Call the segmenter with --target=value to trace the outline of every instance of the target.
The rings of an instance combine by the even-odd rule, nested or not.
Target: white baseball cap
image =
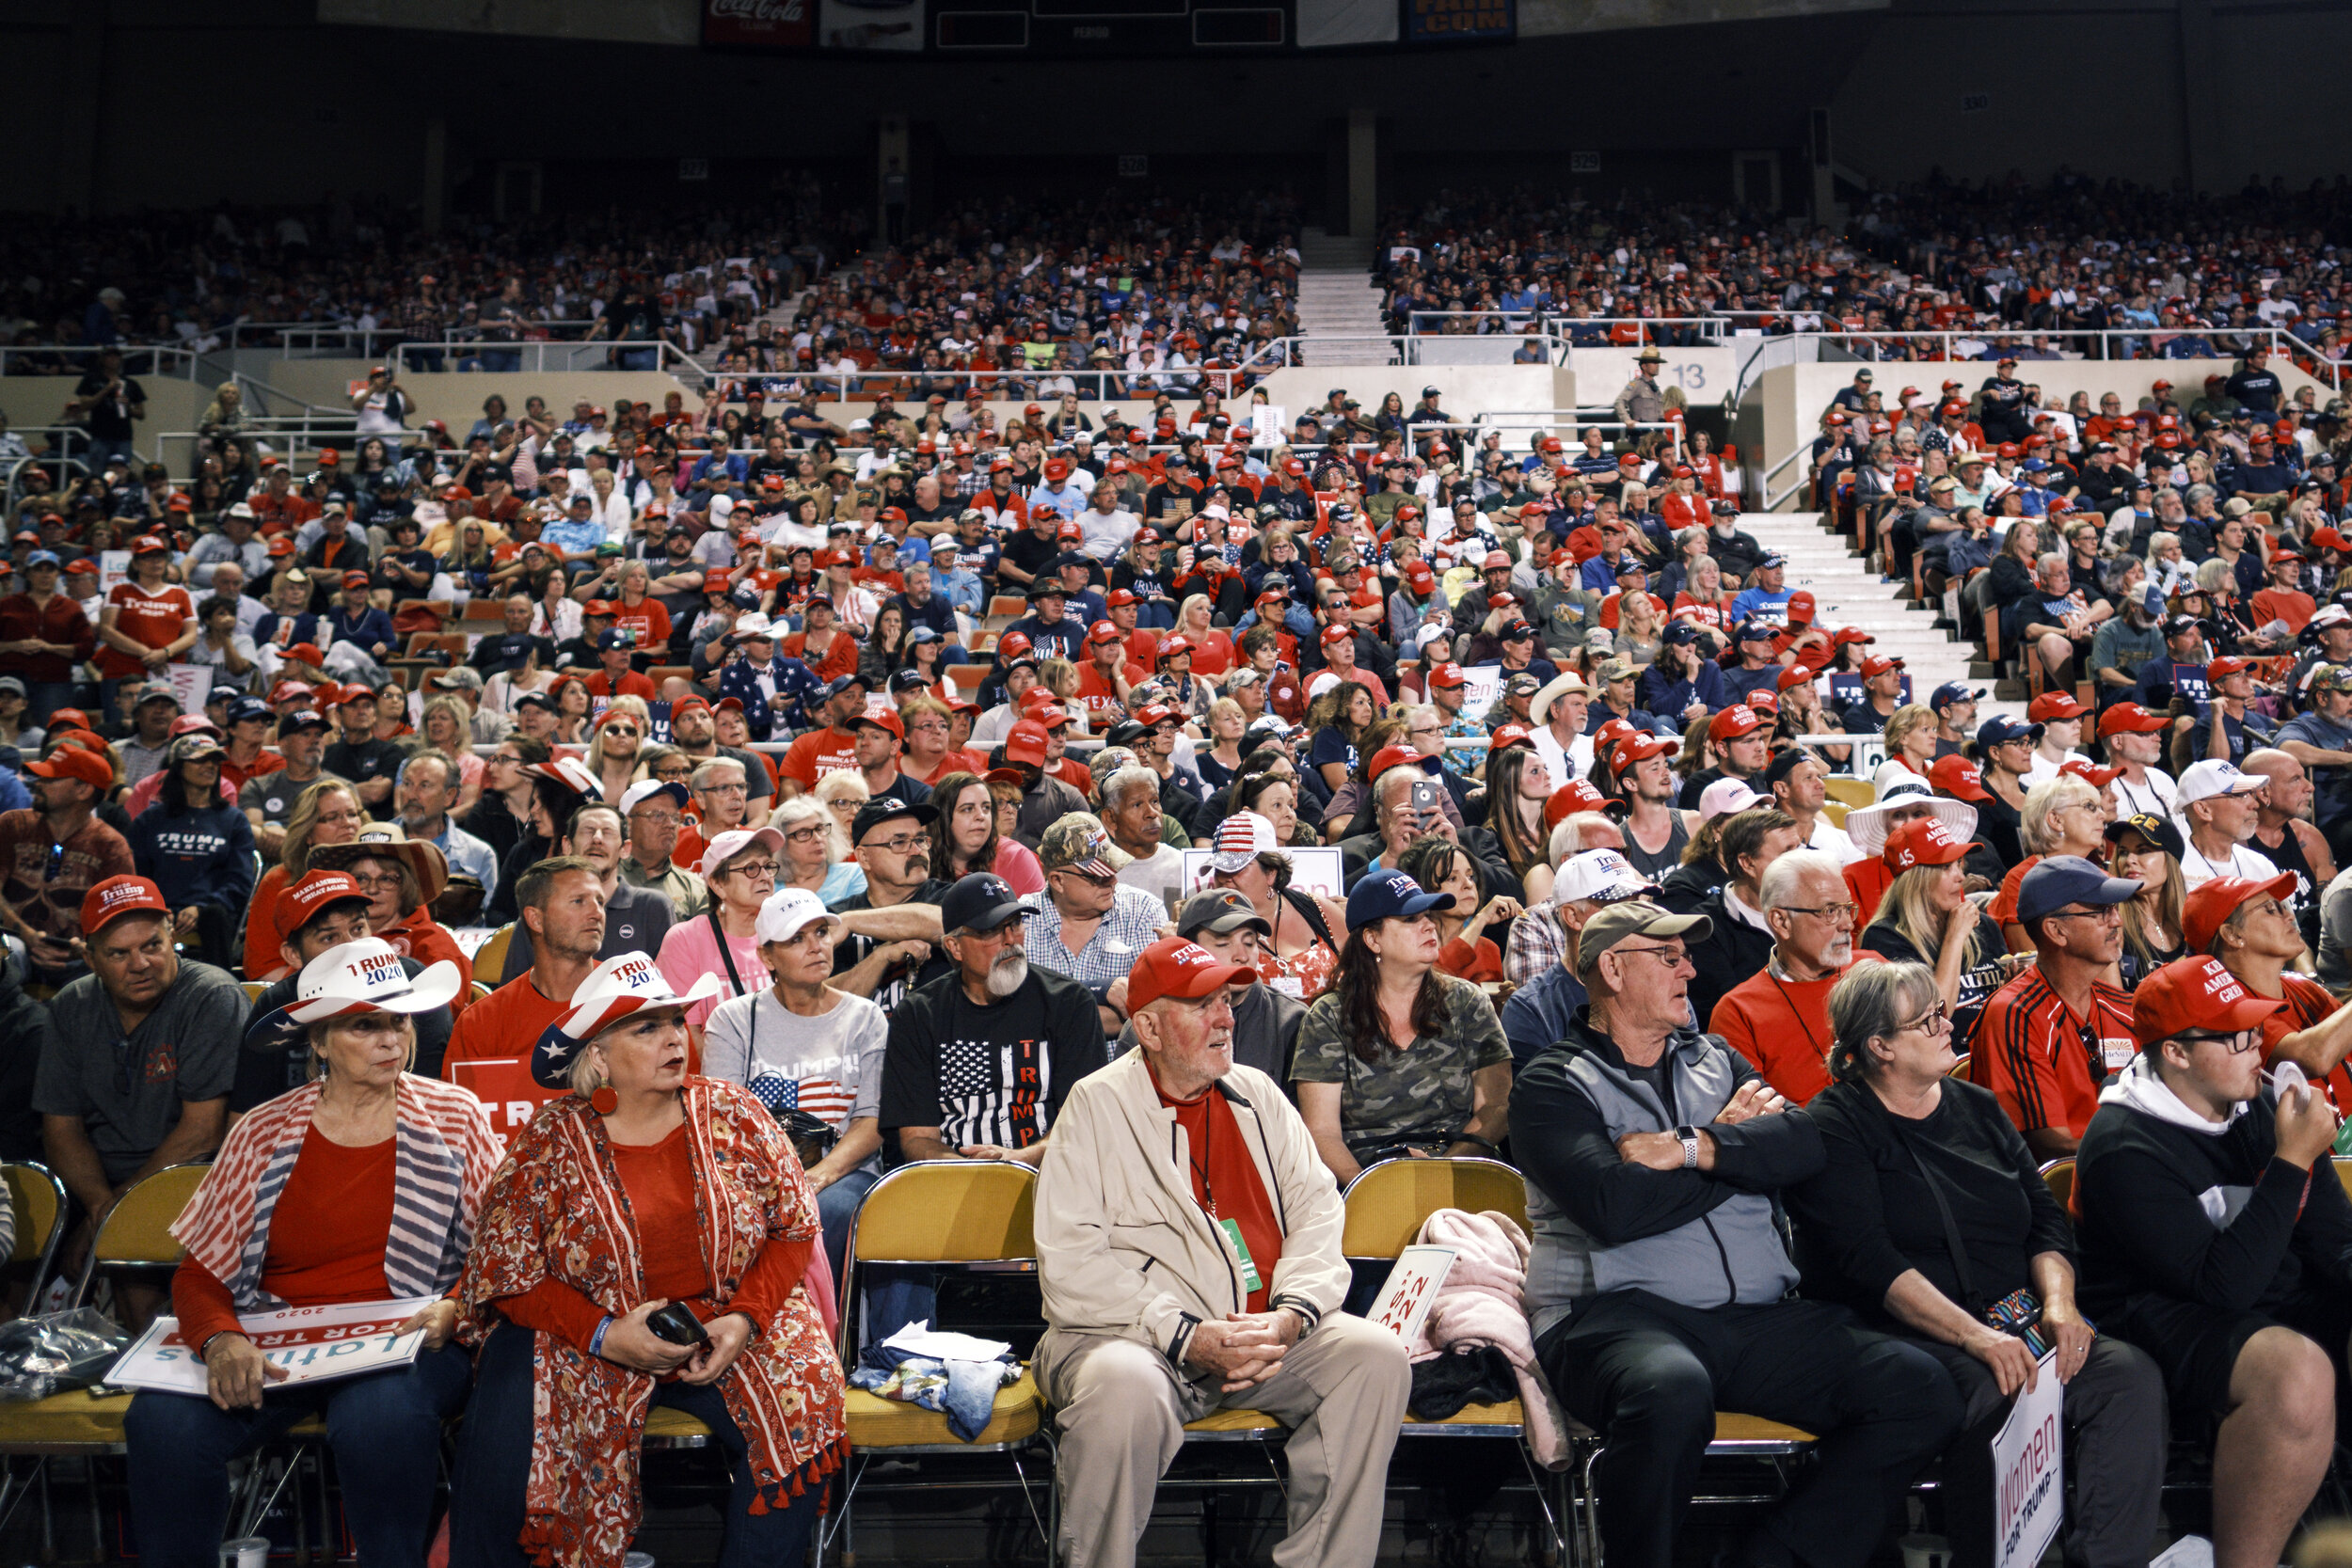
[[[1210,863],[1216,871],[1229,874],[1240,871],[1252,863],[1261,852],[1274,850],[1279,847],[1271,821],[1260,814],[1245,811],[1229,817],[1217,828]]]
[[[1655,891],[1655,884],[1640,873],[1618,849],[1597,848],[1578,852],[1562,863],[1554,882],[1552,897],[1555,904],[1581,900],[1607,903],[1622,901]]]
[[[761,944],[789,942],[813,921],[826,921],[830,927],[843,924],[839,917],[830,912],[814,891],[798,887],[788,887],[772,894],[761,906],[756,916],[755,927],[755,940]]]
[[[1704,790],[1699,800],[1699,815],[1702,821],[1749,809],[1757,804],[1769,803],[1769,798],[1758,794],[1742,779],[1725,777],[1716,781]]]
[[[2184,806],[2199,800],[2223,796],[2245,796],[2265,787],[2268,781],[2264,777],[2246,774],[2227,760],[2206,759],[2193,764],[2182,773],[2178,782],[2178,801]]]
[[[667,795],[676,805],[683,807],[691,803],[691,794],[686,785],[676,781],[648,778],[633,784],[624,793],[618,808],[625,817],[640,803],[658,795]]]

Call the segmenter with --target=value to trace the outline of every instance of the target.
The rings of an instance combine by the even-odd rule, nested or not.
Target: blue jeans
[[[203,1397],[144,1391],[135,1396],[126,1417],[131,1515],[142,1568],[215,1568],[230,1509],[229,1460],[283,1434],[306,1416],[323,1413],[344,1494],[345,1513],[363,1560],[374,1568],[423,1568],[434,1508],[443,1422],[464,1402],[468,1375],[468,1354],[454,1345],[421,1354],[409,1369],[265,1392],[262,1408],[222,1411]]]
[[[855,1170],[846,1173],[817,1196],[825,1247],[836,1287],[843,1276],[849,1225],[864,1197],[880,1178],[871,1170]]]
[[[135,464],[137,460],[133,441],[126,439],[103,439],[92,437],[85,459],[92,474],[99,473],[111,459],[119,457],[129,463]]]
[[[495,1329],[481,1353],[473,1399],[468,1407],[452,1485],[450,1568],[526,1568],[528,1560],[520,1544],[533,1432],[533,1332],[507,1323]],[[716,1386],[691,1386],[675,1382],[657,1384],[652,1403],[681,1409],[707,1424],[726,1461],[731,1489],[716,1568],[788,1568],[802,1560],[827,1489],[813,1485],[785,1506],[755,1515],[749,1511],[756,1494],[747,1460],[747,1445]]]
[[[59,682],[26,681],[28,704],[25,722],[45,727],[49,716],[58,708],[75,705],[76,685],[72,681]]]

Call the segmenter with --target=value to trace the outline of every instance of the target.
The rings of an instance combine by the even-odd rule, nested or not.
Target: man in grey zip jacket
[[[1288,1534],[1271,1555],[1279,1568],[1372,1568],[1379,1544],[1387,1468],[1411,1387],[1406,1347],[1394,1335],[1340,1310],[1351,1275],[1341,1247],[1343,1206],[1302,1118],[1269,1076],[1232,1061],[1232,993],[1254,974],[1178,936],[1145,948],[1127,979],[1137,1047],[1073,1085],[1041,1164],[1034,1218],[1046,1322],[1032,1367],[1057,1422],[1061,1560],[1073,1568],[1131,1568],[1161,1477],[1182,1445],[1184,1424],[1224,1407],[1260,1410],[1289,1426]]]
[[[1534,1241],[1525,1296],[1540,1360],[1565,1407],[1607,1442],[1595,1477],[1605,1552],[1612,1568],[1667,1568],[1719,1409],[1797,1425],[1820,1438],[1819,1465],[1742,1543],[1732,1563],[1860,1568],[1876,1545],[1890,1504],[1959,1428],[1963,1407],[1947,1374],[1925,1352],[1864,1329],[1844,1307],[1790,1298],[1798,1278],[1780,1227],[1775,1192],[1824,1168],[1825,1148],[1809,1117],[1788,1106],[1723,1039],[1691,1027],[1688,942],[1705,941],[1709,921],[1637,900],[1606,907],[1580,933],[1577,969],[1592,998],[1561,1042],[1535,1058],[1513,1085],[1510,1145],[1527,1176]]]

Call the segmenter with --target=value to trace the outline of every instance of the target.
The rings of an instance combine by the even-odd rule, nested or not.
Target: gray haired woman
[[[2095,1332],[2075,1308],[2073,1229],[2019,1133],[1990,1090],[1947,1076],[1956,1061],[1947,1009],[1933,974],[1918,963],[1859,964],[1829,994],[1832,1085],[1807,1107],[1829,1153],[1826,1168],[1790,1194],[1804,1294],[1846,1303],[1873,1326],[1916,1343],[1945,1366],[1966,1405],[1967,1423],[1946,1454],[1943,1500],[1956,1563],[1979,1568],[1994,1561],[1991,1441],[2016,1393],[2050,1374],[2060,1379],[2075,1477],[2066,1556],[2094,1568],[2141,1564],[2156,1521],[2168,1429],[2161,1374],[2143,1352]],[[2031,1325],[2032,1338],[2009,1324]]]

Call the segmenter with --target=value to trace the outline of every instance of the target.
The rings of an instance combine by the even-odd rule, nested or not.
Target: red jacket
[[[27,682],[57,683],[72,680],[74,665],[89,660],[95,646],[96,629],[74,598],[59,590],[44,606],[36,606],[28,593],[0,598],[0,643],[30,640],[70,644],[75,649],[72,657],[43,654],[0,654],[0,673],[13,674]]]

